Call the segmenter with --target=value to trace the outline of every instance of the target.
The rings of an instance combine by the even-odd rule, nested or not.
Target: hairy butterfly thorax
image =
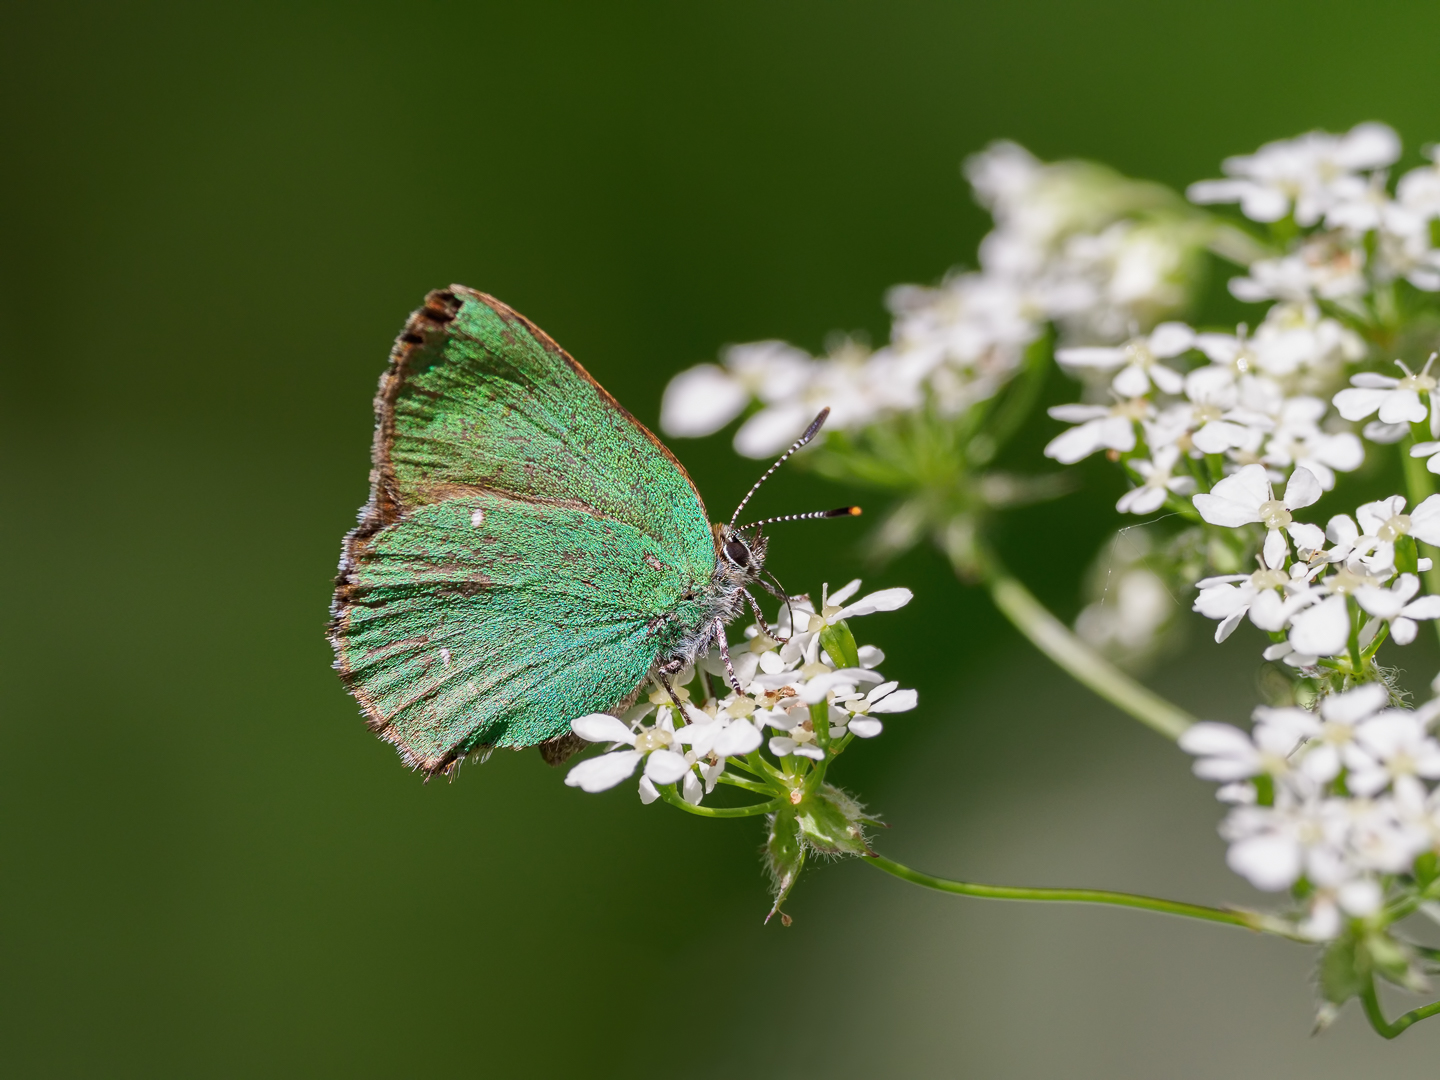
[[[776,468],[819,433],[827,409],[751,489],[728,523],[713,524],[680,461],[544,332],[498,300],[460,285],[431,293],[396,341],[376,398],[370,498],[345,540],[331,613],[330,636],[341,676],[377,735],[395,746],[406,764],[431,776],[497,748],[539,747],[549,761],[561,760],[578,747],[569,721],[594,712],[621,713],[651,681],[668,688],[669,679],[717,648],[735,687],[725,628],[749,608],[766,628],[753,589],[786,597],[765,567],[765,526],[773,522],[859,513],[852,507],[738,525],[740,511]]]

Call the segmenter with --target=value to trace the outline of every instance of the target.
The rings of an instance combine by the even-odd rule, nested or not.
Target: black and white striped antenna
[[[733,529],[741,511],[764,483],[785,461],[815,437],[829,415],[830,409],[827,407],[822,410],[802,434],[756,482],[737,507],[728,525]],[[839,516],[831,514],[818,516]],[[804,516],[816,516],[818,515],[800,515]]]
[[[811,519],[833,518],[849,516],[859,516],[862,512],[862,507],[851,505],[828,510],[797,514],[778,516],[747,524],[739,527],[740,531],[746,531],[773,523]]]

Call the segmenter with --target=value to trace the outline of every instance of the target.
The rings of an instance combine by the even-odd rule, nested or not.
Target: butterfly
[[[763,526],[780,521],[859,514],[856,506],[736,525],[740,512],[768,476],[821,429],[827,408],[750,490],[728,523],[710,523],[698,492],[675,456],[542,330],[494,297],[457,285],[430,293],[396,340],[377,392],[369,498],[344,542],[328,628],[337,670],[376,734],[396,747],[405,765],[431,776],[496,748],[539,747],[546,760],[558,763],[581,746],[569,721],[594,712],[618,713],[633,705],[648,680],[662,685],[717,646],[737,692],[724,629],[748,605],[765,628],[752,585],[785,597],[766,577]]]

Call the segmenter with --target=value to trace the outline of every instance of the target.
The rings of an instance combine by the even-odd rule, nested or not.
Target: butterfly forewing
[[[414,765],[433,772],[478,746],[529,746],[564,735],[573,717],[613,707],[632,693],[676,634],[675,613],[715,569],[713,540],[699,497],[675,459],[548,338],[502,303],[456,286],[429,299],[398,341],[377,400],[377,431],[371,500],[345,545],[331,629],[339,668],[374,726]]]

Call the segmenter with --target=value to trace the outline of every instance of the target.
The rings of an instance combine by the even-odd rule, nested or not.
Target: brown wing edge
[[[704,504],[687,471],[670,450],[543,330],[498,299],[456,283],[448,289],[428,292],[423,306],[411,313],[391,350],[374,399],[375,424],[369,498],[358,514],[358,524],[344,538],[326,634],[335,653],[334,666],[347,690],[362,708],[368,729],[395,747],[405,766],[424,773],[427,781],[439,773],[454,777],[466,756],[483,760],[494,747],[478,745],[462,753],[455,747],[444,755],[428,757],[413,751],[360,685],[355,673],[345,664],[339,638],[354,600],[355,570],[374,535],[404,515],[391,458],[394,442],[395,404],[408,376],[414,353],[444,337],[466,299],[482,302],[507,322],[519,324],[549,352],[560,359],[595,388],[602,402],[636,427],[682,474],[704,511]],[[538,746],[546,762],[556,766],[584,747],[574,736],[565,734]],[[620,712],[637,700],[640,686],[610,708]]]

